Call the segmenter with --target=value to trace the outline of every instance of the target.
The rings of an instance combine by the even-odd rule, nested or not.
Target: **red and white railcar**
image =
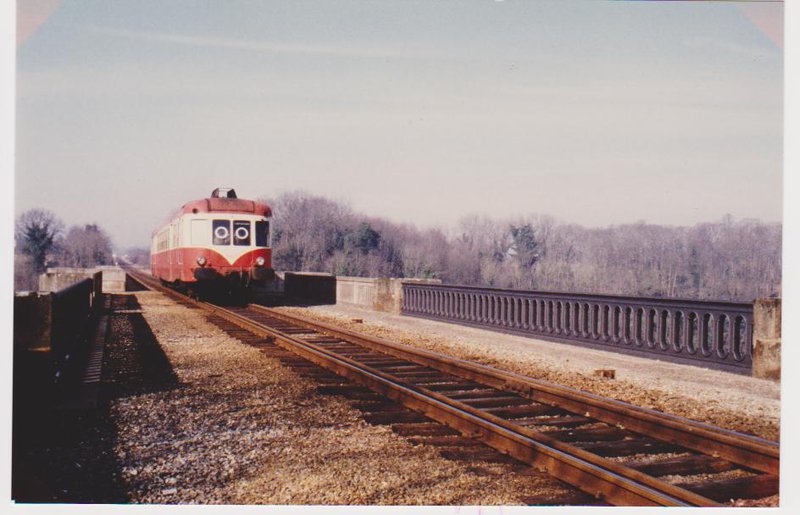
[[[153,233],[151,248],[151,273],[164,282],[191,287],[206,286],[213,288],[221,287],[229,290],[246,288],[255,282],[263,283],[274,279],[271,256],[271,210],[268,205],[250,200],[239,199],[233,189],[216,188],[209,198],[190,201],[173,214],[168,222]]]

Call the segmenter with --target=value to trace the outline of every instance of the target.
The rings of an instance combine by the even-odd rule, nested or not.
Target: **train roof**
[[[245,199],[238,199],[234,189],[218,188],[214,190],[209,198],[194,200],[188,202],[170,216],[169,221],[173,221],[178,215],[190,213],[194,214],[199,213],[236,213],[251,214],[259,216],[270,217],[272,214],[271,208],[267,204]],[[162,224],[153,234],[157,233],[163,226]]]
[[[216,188],[212,192],[209,198],[191,201],[185,204],[180,211],[182,213],[205,213],[222,212],[245,213],[263,216],[271,216],[271,210],[269,206],[263,203],[238,198],[234,188]]]
[[[220,212],[243,213],[252,214],[266,217],[271,216],[271,208],[266,204],[244,199],[232,198],[215,198],[211,198],[201,199],[188,202],[180,210],[181,213],[209,213]]]

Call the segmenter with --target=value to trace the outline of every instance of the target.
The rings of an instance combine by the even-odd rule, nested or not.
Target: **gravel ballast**
[[[502,463],[484,464],[476,468],[473,463],[443,459],[431,445],[414,445],[385,426],[366,424],[358,411],[340,397],[316,394],[314,382],[297,375],[292,369],[229,336],[204,318],[202,313],[174,303],[158,292],[137,292],[142,314],[164,353],[178,382],[175,386],[113,399],[109,410],[117,431],[114,451],[121,470],[121,482],[131,503],[319,504],[511,505],[568,494],[562,484],[543,474]]]

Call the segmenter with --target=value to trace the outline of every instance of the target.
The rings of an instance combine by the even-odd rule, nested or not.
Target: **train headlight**
[[[204,267],[207,261],[205,257],[203,256],[201,256],[197,258],[197,264],[202,267],[203,265]]]
[[[259,266],[264,266],[265,262],[266,262],[264,257],[262,256],[258,256],[255,261],[256,265]]]

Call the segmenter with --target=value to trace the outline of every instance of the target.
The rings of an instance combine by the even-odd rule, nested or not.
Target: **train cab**
[[[262,283],[274,279],[274,272],[271,265],[271,208],[266,204],[250,200],[240,199],[232,188],[216,188],[208,198],[188,202],[173,215],[170,220],[154,233],[151,250],[151,266],[153,275],[168,283],[194,283],[234,285],[246,288],[252,283]]]

